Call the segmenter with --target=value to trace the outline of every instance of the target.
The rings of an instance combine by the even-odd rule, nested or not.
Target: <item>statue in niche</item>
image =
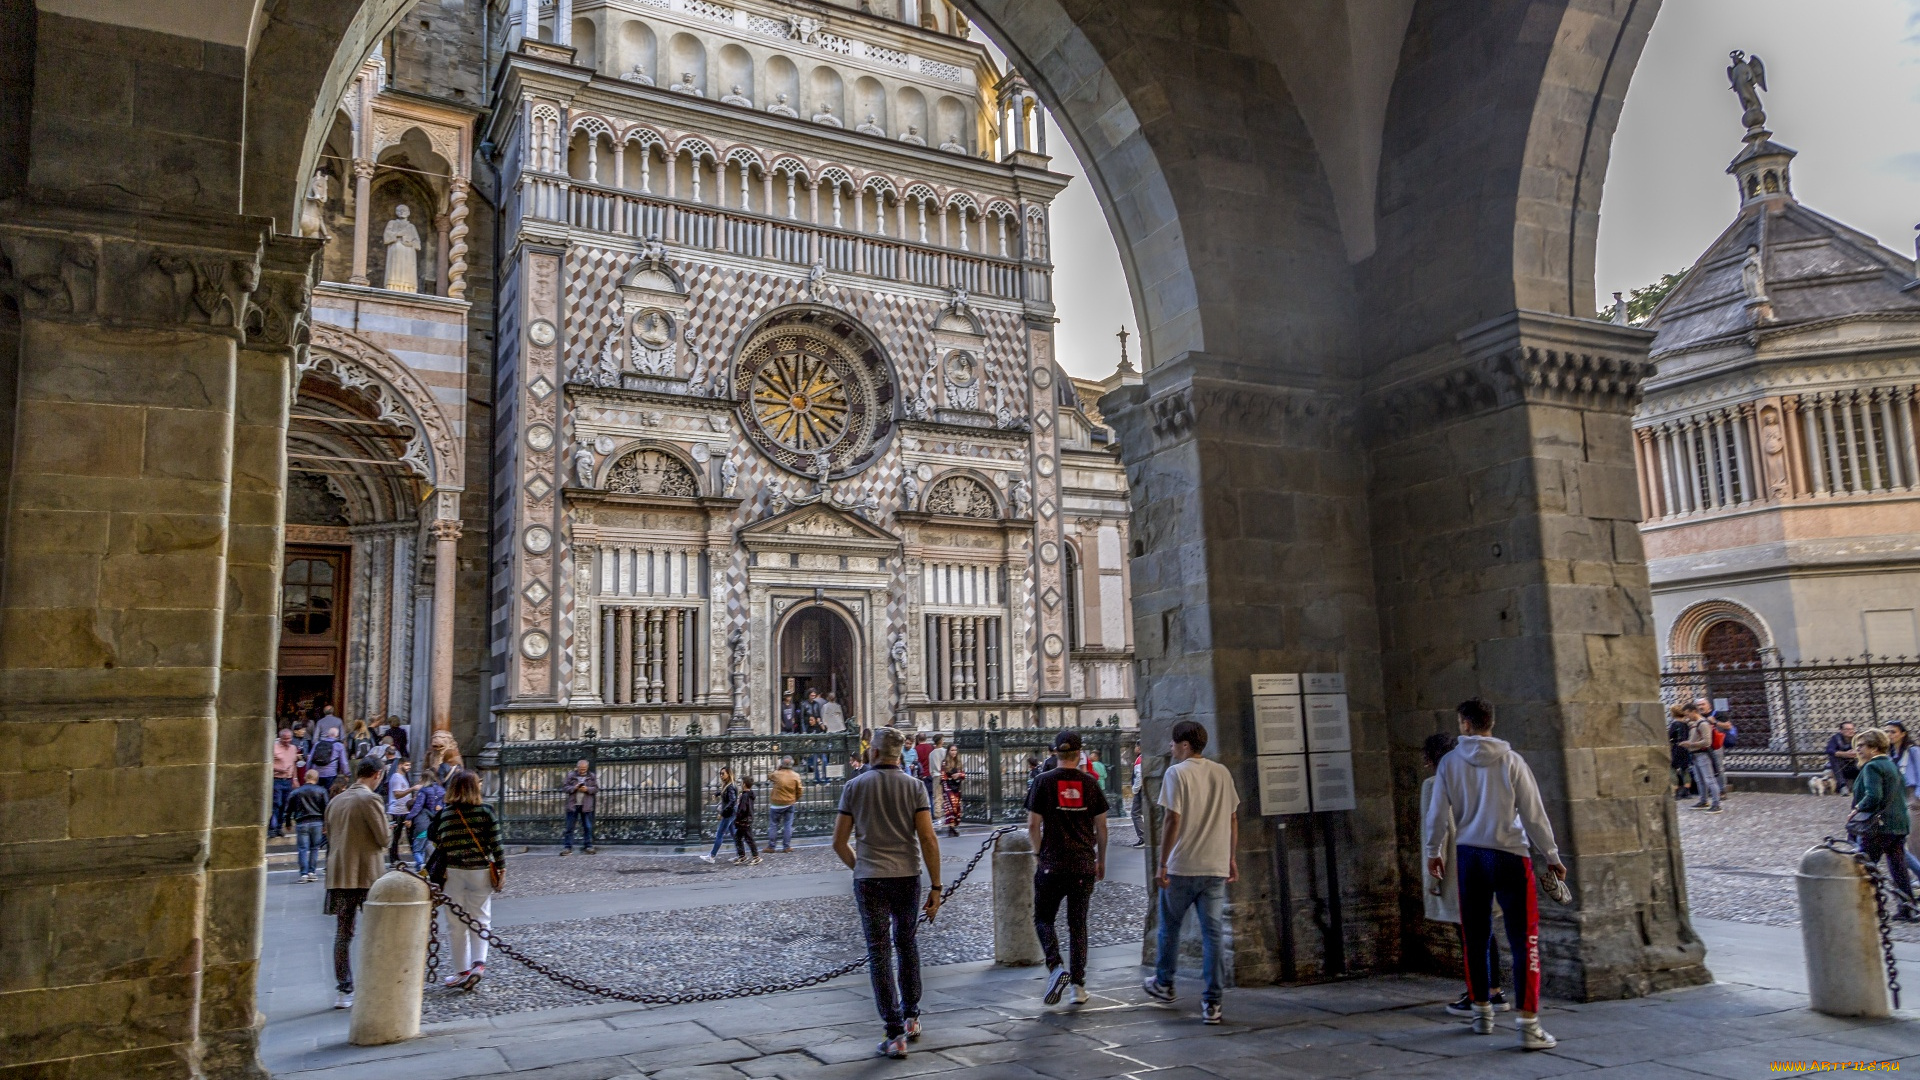
[[[584,489],[594,487],[595,458],[591,450],[583,445],[576,448],[572,462],[577,484]]]
[[[810,298],[817,301],[824,299],[825,289],[825,278],[827,270],[825,262],[817,260],[810,266],[807,277],[807,292]]]
[[[920,135],[916,125],[909,125],[906,132],[898,140],[907,144],[924,147],[926,143],[924,138]]]
[[[642,252],[642,261],[657,267],[665,266],[665,254],[664,245],[658,233],[654,233],[649,235],[643,245]]]
[[[621,335],[621,326],[617,323],[603,343],[590,370],[587,374],[585,381],[597,387],[613,387],[619,384],[620,358],[616,355],[615,346]]]
[[[681,81],[670,86],[669,90],[673,92],[687,94],[697,97],[704,97],[703,91],[695,85],[693,73],[689,71],[682,74]]]
[[[837,128],[842,128],[843,124],[833,113],[831,104],[822,104],[821,111],[810,117],[813,122]]]
[[[937,147],[943,151],[963,154],[967,153],[965,145],[960,140],[958,133],[952,133]]]
[[[785,92],[777,93],[775,102],[768,107],[767,112],[773,114],[797,119],[798,114],[788,103],[788,96]]]
[[[655,86],[654,80],[646,74],[641,64],[634,63],[632,70],[622,75],[622,80],[641,85]]]
[[[1765,468],[1770,494],[1777,499],[1785,498],[1788,492],[1786,453],[1786,442],[1779,415],[1774,409],[1768,408],[1761,412],[1761,445],[1765,463]]]
[[[886,131],[877,124],[876,114],[869,112],[863,122],[856,127],[855,131],[885,138]]]
[[[919,479],[911,472],[907,472],[903,478],[902,485],[902,495],[905,509],[910,510],[917,509],[920,491]]]
[[[382,241],[386,248],[384,286],[387,290],[412,293],[418,290],[418,255],[421,245],[419,230],[408,220],[410,211],[406,205],[402,204],[394,208],[395,217],[385,225]]]
[[[973,356],[966,352],[955,352],[949,356],[945,366],[947,403],[950,408],[967,409],[978,409],[980,403],[977,364]]]
[[[722,463],[720,472],[722,483],[722,496],[730,498],[735,497],[739,473],[738,466],[730,457]]]
[[[1030,489],[1025,477],[1015,476],[1010,485],[1009,492],[1014,511],[1014,517],[1029,520],[1032,516],[1032,499]]]
[[[1736,94],[1743,108],[1742,121],[1749,131],[1756,131],[1765,124],[1766,118],[1759,92],[1767,89],[1763,63],[1757,55],[1749,56],[1739,49],[1729,53],[1732,63],[1727,69],[1730,87]]]
[[[730,92],[722,97],[721,103],[750,108],[754,105],[751,99],[744,95],[742,86],[738,84],[733,84]]]
[[[308,193],[303,203],[301,222],[301,235],[330,241],[332,234],[325,224],[325,205],[329,197],[329,177],[325,171],[315,171]]]
[[[1767,301],[1764,266],[1759,247],[1755,245],[1748,245],[1746,258],[1742,266],[1741,273],[1742,286],[1750,303],[1763,303]]]
[[[889,652],[892,666],[896,680],[904,680],[908,670],[908,643],[904,634],[897,634],[892,637]]]

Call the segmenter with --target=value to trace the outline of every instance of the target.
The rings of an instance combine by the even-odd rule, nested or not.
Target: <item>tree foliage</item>
[[[1632,325],[1645,325],[1653,310],[1677,287],[1691,267],[1683,267],[1678,270],[1664,275],[1656,282],[1633,289],[1625,298],[1627,322]],[[1599,318],[1605,321],[1613,321],[1616,305],[1610,305],[1599,313]]]

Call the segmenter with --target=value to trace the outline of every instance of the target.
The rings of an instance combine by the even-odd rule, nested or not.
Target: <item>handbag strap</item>
[[[459,814],[462,825],[477,848],[481,846],[467,819],[463,808]],[[482,850],[490,868],[494,866],[495,861],[490,853]]]

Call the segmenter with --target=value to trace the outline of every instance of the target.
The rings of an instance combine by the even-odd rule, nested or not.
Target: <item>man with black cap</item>
[[[1057,766],[1039,775],[1030,785],[1026,802],[1028,829],[1039,859],[1035,881],[1035,927],[1050,970],[1044,1002],[1057,1005],[1070,980],[1073,1004],[1084,1004],[1088,998],[1084,985],[1088,951],[1088,910],[1095,883],[1103,879],[1107,846],[1107,800],[1094,774],[1079,769],[1082,745],[1078,732],[1063,729],[1052,743]],[[1070,968],[1063,965],[1054,923],[1062,900],[1066,901],[1070,948]]]

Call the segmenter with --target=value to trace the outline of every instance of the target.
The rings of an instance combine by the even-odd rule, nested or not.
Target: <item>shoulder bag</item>
[[[491,854],[487,855],[490,882],[493,890],[497,892],[502,888],[504,877],[504,867],[494,860]],[[463,810],[460,815],[461,822],[476,847],[481,847]]]

